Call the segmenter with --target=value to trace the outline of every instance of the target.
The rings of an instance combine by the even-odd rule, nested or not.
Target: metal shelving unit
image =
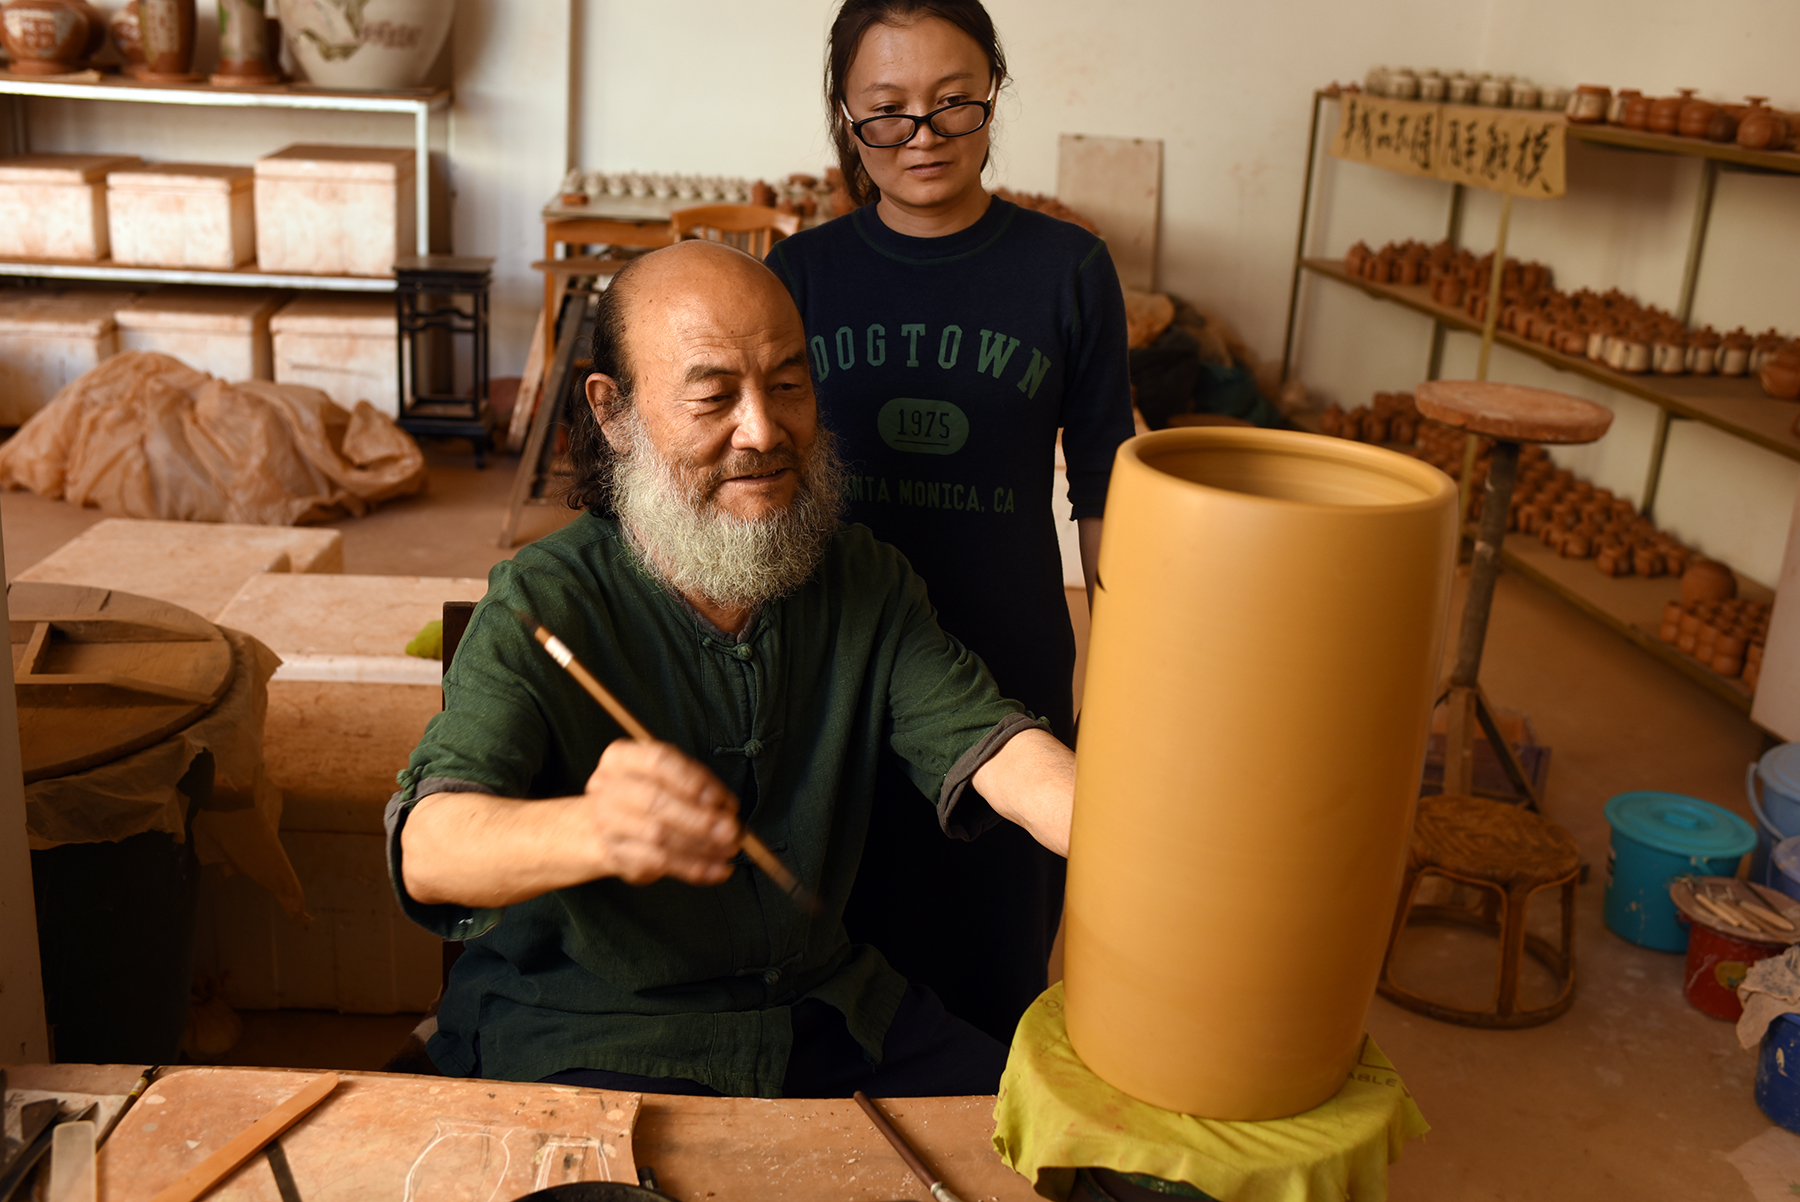
[[[0,96],[7,96],[15,153],[28,153],[30,145],[25,99],[37,98],[240,109],[279,109],[393,114],[412,117],[415,170],[417,254],[430,254],[430,177],[429,142],[431,115],[448,109],[451,96],[447,88],[391,92],[342,92],[296,85],[257,88],[187,84],[148,83],[121,77],[85,82],[0,78]],[[263,273],[251,267],[233,271],[145,268],[98,262],[20,260],[0,260],[0,275],[134,282],[273,286],[345,291],[392,292],[395,284],[391,277],[322,276]]]
[[[1640,510],[1649,515],[1655,502],[1671,419],[1697,421],[1789,459],[1800,461],[1800,403],[1770,398],[1748,377],[1632,375],[1495,329],[1492,342],[1656,405],[1657,419]],[[1508,568],[1546,588],[1748,713],[1752,696],[1740,681],[1719,676],[1656,637],[1663,605],[1679,592],[1674,580],[1601,576],[1588,561],[1565,560],[1526,536],[1508,535],[1500,555]],[[1685,325],[1689,321],[1720,169],[1800,176],[1800,153],[1750,150],[1738,146],[1606,126],[1570,124],[1569,140],[1618,150],[1695,158],[1702,163],[1676,314]],[[1292,364],[1301,283],[1307,275],[1352,287],[1375,299],[1398,304],[1433,320],[1433,339],[1425,379],[1439,377],[1446,331],[1483,335],[1484,325],[1431,299],[1427,286],[1377,284],[1349,274],[1340,260],[1307,257],[1323,106],[1336,95],[1314,92],[1307,162],[1283,350],[1282,379],[1287,380]],[[1463,185],[1451,187],[1446,236],[1459,245],[1464,203]],[[1740,577],[1741,594],[1769,601],[1772,593]]]

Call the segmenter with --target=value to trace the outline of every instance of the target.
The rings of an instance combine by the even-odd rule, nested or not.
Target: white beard
[[[792,592],[813,575],[836,528],[843,503],[844,468],[830,433],[822,428],[804,459],[788,455],[780,466],[797,466],[800,484],[788,508],[754,519],[741,519],[719,509],[714,496],[722,476],[742,470],[743,452],[708,473],[660,457],[634,406],[621,415],[630,450],[615,457],[608,485],[612,507],[634,551],[655,578],[680,594],[700,597],[719,607],[751,609]]]

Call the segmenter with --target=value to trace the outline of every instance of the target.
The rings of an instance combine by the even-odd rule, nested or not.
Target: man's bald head
[[[617,379],[625,404],[633,392],[646,341],[668,336],[672,321],[690,325],[733,317],[740,326],[745,318],[767,328],[788,324],[800,331],[800,317],[790,295],[773,272],[757,259],[722,243],[690,239],[635,257],[614,276],[597,309],[592,350],[593,371]]]

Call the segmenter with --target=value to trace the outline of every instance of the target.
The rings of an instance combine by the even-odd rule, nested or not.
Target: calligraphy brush
[[[876,1104],[858,1089],[853,1094],[854,1099],[882,1135],[914,1174],[924,1183],[935,1202],[962,1202],[925,1163]]]
[[[594,677],[559,638],[523,610],[515,610],[516,616],[556,663],[566,671],[637,741],[652,741],[652,735],[609,690]],[[740,848],[782,889],[809,913],[818,914],[821,908],[818,899],[794,875],[757,835],[747,829],[742,829]]]

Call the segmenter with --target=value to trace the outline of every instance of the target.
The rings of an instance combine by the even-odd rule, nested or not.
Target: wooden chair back
[[[671,242],[697,238],[724,242],[760,259],[768,254],[774,243],[797,232],[800,227],[800,217],[767,207],[747,204],[719,204],[679,210],[671,214]]]

